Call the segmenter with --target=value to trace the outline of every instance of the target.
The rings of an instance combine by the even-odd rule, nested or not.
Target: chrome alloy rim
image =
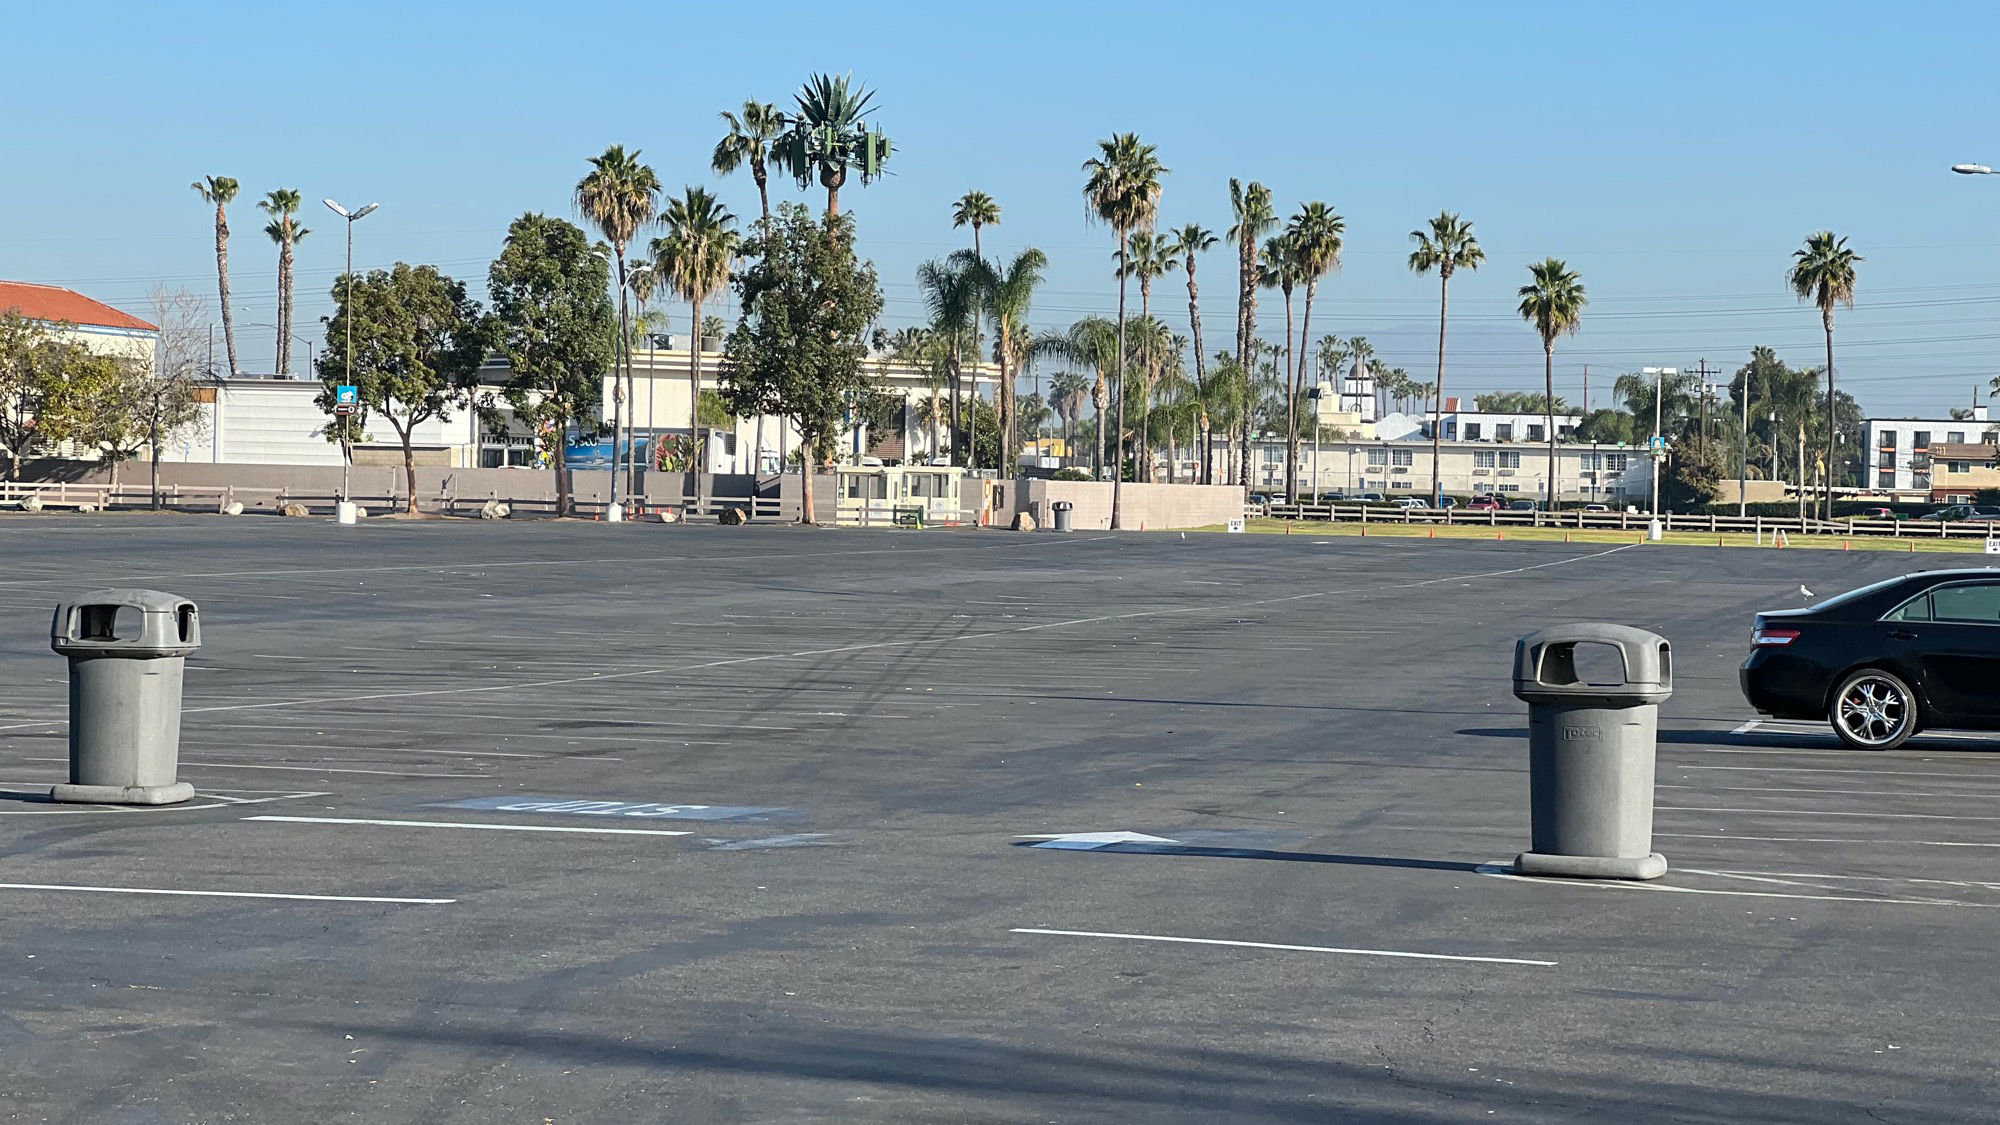
[[[1886,743],[1901,733],[1910,721],[1910,706],[1901,689],[1884,678],[1865,677],[1855,681],[1842,693],[1836,708],[1836,720],[1845,733],[1857,742],[1870,745]]]

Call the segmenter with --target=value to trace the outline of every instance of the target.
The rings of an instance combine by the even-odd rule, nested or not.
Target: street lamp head
[[[1962,163],[1953,165],[1951,170],[1955,173],[1966,175],[1978,175],[1993,174],[1994,169],[1985,165],[1973,163]]]
[[[337,214],[345,219],[349,219],[352,217],[348,211],[338,203],[330,198],[323,198],[323,204]]]
[[[379,202],[371,202],[354,213],[353,218],[357,220],[366,216],[371,213],[379,207]]]

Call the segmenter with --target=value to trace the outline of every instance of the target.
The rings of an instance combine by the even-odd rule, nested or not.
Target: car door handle
[[[1911,631],[1899,629],[1892,629],[1887,632],[1886,636],[1891,639],[1902,640],[1914,640],[1918,639],[1918,634]]]

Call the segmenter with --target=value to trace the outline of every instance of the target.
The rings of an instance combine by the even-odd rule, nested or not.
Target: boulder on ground
[[[719,523],[726,526],[734,526],[746,524],[748,520],[747,514],[743,509],[732,507],[723,509],[718,516]]]
[[[80,513],[86,514],[96,512],[99,506],[86,502],[78,504],[76,510]]]
[[[354,507],[354,514],[357,519],[366,518],[369,516],[368,510],[363,506],[356,504]]]
[[[679,513],[676,509],[669,507],[664,507],[657,513],[659,522],[668,524],[680,522],[680,517]]]
[[[228,516],[239,516],[243,514],[244,510],[244,505],[238,501],[230,501],[222,506],[219,513]]]
[[[294,502],[283,505],[279,510],[279,515],[286,517],[310,517],[310,511],[305,505]]]
[[[479,514],[480,519],[505,519],[510,516],[511,508],[507,503],[494,499],[490,499],[482,504]]]
[[[1025,511],[1016,515],[1011,528],[1017,531],[1037,531],[1037,522],[1033,516]]]
[[[31,493],[25,497],[21,503],[22,510],[29,512],[38,512],[43,510],[44,505],[39,495]]]

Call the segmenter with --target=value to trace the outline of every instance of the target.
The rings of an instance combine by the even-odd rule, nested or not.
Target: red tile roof
[[[0,281],[0,312],[14,312],[31,319],[48,322],[65,322],[79,326],[100,327],[144,331],[157,331],[157,326],[66,288],[28,283]]]

